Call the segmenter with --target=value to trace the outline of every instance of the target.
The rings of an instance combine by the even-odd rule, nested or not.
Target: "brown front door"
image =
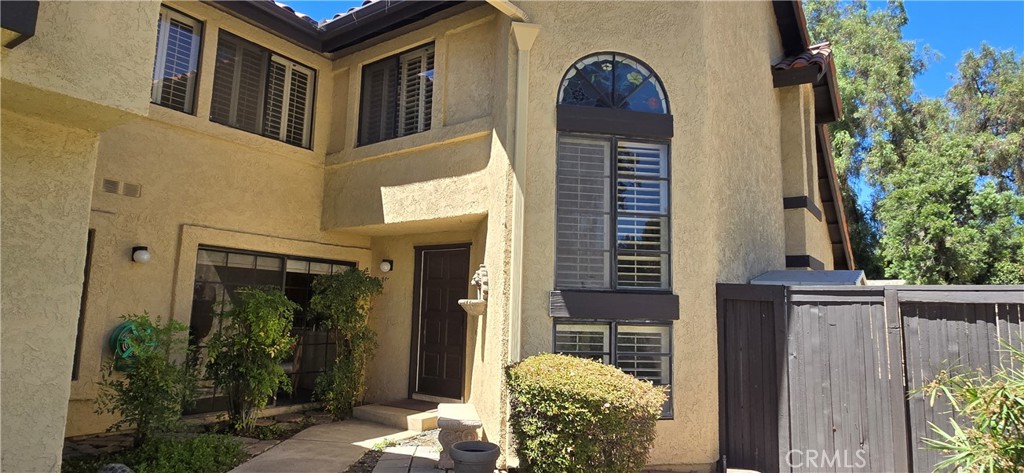
[[[469,246],[417,247],[416,283],[414,298],[413,342],[411,366],[412,370],[410,392],[418,394],[457,399],[462,398],[465,365],[466,321],[467,315],[457,301],[467,297],[469,277]]]

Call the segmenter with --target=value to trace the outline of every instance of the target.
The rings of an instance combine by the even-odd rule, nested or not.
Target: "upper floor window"
[[[157,41],[151,97],[152,103],[190,114],[194,112],[194,100],[198,71],[199,54],[202,34],[202,25],[198,20],[162,6],[160,10],[157,34]]]
[[[557,186],[556,209],[556,285],[557,289],[632,290],[670,290],[669,139],[672,127],[666,98],[659,79],[640,61],[622,54],[595,54],[579,61],[565,74],[559,94],[558,125],[560,130],[556,171]]]
[[[311,139],[313,99],[315,88],[315,72],[310,68],[224,31],[219,33],[210,120],[215,122],[276,139],[293,145],[309,148]]]
[[[615,53],[604,53],[586,57],[573,65],[563,78],[559,95],[559,104],[563,104],[620,109],[633,111],[664,114],[668,113],[668,106],[664,91],[658,79],[645,64],[628,56]]]
[[[434,72],[434,45],[430,44],[407,52],[384,59],[363,67],[360,106],[359,145],[365,145],[430,130]]]

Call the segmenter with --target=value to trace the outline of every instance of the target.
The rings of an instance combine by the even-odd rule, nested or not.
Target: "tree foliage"
[[[135,428],[134,441],[137,447],[152,438],[156,434],[172,430],[180,420],[183,408],[195,398],[196,373],[189,362],[180,359],[187,349],[186,326],[172,319],[163,324],[158,317],[154,322],[147,314],[140,315],[130,314],[122,318],[135,326],[134,335],[127,339],[133,355],[125,373],[115,373],[115,360],[108,361],[102,373],[97,400],[97,413],[119,414],[120,418],[109,430],[117,430],[128,427]]]
[[[290,389],[289,380],[281,364],[292,351],[296,340],[291,334],[294,311],[299,307],[288,299],[283,292],[274,288],[256,288],[248,287],[235,290],[234,306],[229,310],[218,314],[224,325],[210,340],[207,374],[217,387],[226,393],[229,403],[229,419],[236,430],[249,433],[254,427],[258,412],[265,407],[271,397],[281,388]]]
[[[831,126],[837,169],[843,170],[842,186],[856,262],[871,277],[900,278],[912,283],[953,284],[1024,283],[1024,203],[1021,199],[1024,176],[1024,62],[1012,51],[998,51],[983,43],[978,52],[968,51],[959,62],[956,82],[944,99],[924,98],[914,92],[913,78],[925,69],[930,51],[902,38],[901,28],[910,20],[901,2],[891,1],[882,9],[863,1],[843,2],[816,0],[805,3],[810,33],[814,40],[832,41],[845,117]],[[857,206],[854,189],[870,196],[868,204]]]
[[[331,332],[336,345],[336,358],[333,363],[316,381],[314,397],[323,402],[326,410],[339,419],[348,416],[365,391],[365,380],[367,366],[377,346],[376,334],[369,325],[368,321],[373,298],[383,293],[383,279],[372,276],[367,270],[354,268],[338,273],[316,277],[313,283],[314,294],[309,305],[320,323]]]

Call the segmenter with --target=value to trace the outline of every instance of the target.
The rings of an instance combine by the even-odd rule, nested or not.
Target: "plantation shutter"
[[[609,197],[610,179],[610,143],[606,140],[596,140],[572,137],[560,137],[557,163],[556,286],[560,288],[595,289],[609,288],[610,246],[610,201]]]
[[[268,71],[269,52],[222,31],[218,39],[217,62],[214,77],[213,97],[211,103],[211,120],[254,133],[260,133],[263,122],[262,115],[264,96],[264,78]]]
[[[266,111],[264,121],[263,130],[263,134],[280,139],[283,123],[283,115],[285,112],[285,96],[287,87],[288,75],[287,66],[273,59],[270,63],[268,72],[266,94]]]
[[[363,70],[363,75],[360,107],[361,115],[359,143],[364,145],[381,141],[395,136],[395,111],[398,85],[397,74],[397,59],[393,58],[366,66]]]
[[[667,145],[618,141],[616,155],[616,201],[617,209],[616,236],[617,246],[616,251],[617,287],[668,289],[668,190]]]
[[[311,101],[310,87],[313,79],[312,71],[293,65],[290,72],[290,84],[288,96],[288,111],[284,141],[291,144],[308,147],[310,139]]]
[[[429,130],[430,126],[432,101],[434,64],[434,47],[432,45],[400,56],[400,75],[401,79],[399,115],[401,123],[399,136],[407,135]]]
[[[201,25],[198,21],[162,7],[158,23],[156,59],[154,65],[152,96],[153,102],[172,109],[188,113],[193,112],[194,94],[198,65],[198,58],[201,34]]]

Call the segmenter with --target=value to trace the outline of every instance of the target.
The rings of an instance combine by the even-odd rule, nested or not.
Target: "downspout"
[[[522,296],[524,204],[523,186],[525,182],[528,120],[530,51],[539,31],[539,26],[514,20],[511,26],[511,32],[518,50],[516,80],[516,92],[514,130],[514,146],[512,158],[512,179],[513,183],[512,208],[512,225],[509,319],[509,361],[519,361],[521,356]]]

